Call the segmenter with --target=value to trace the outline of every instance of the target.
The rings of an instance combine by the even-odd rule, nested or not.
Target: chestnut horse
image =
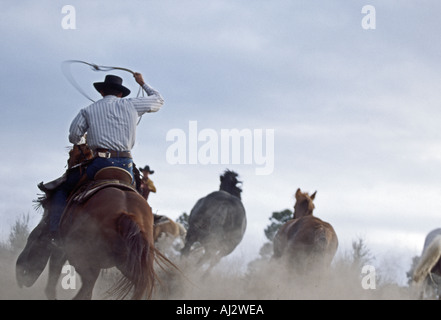
[[[153,237],[153,216],[151,208],[143,197],[128,183],[109,183],[105,187],[102,179],[102,187],[92,195],[82,201],[71,201],[63,214],[59,228],[62,245],[60,249],[52,251],[49,267],[49,279],[45,294],[50,298],[55,298],[55,290],[63,265],[67,261],[81,277],[82,286],[73,299],[91,299],[94,286],[100,273],[101,269],[115,267],[121,271],[122,278],[110,292],[123,299],[132,291],[132,299],[150,298],[153,290],[156,277],[154,266],[155,261],[174,265],[155,249]],[[79,150],[76,154],[72,152],[71,157],[82,157],[84,153],[80,152],[81,148],[74,146],[73,150]]]
[[[181,238],[184,242],[186,234],[186,230],[184,226],[180,223],[176,222],[169,218],[165,216],[159,215],[154,215],[154,239],[155,243],[163,234],[172,238]]]
[[[316,195],[316,191],[311,196],[307,193],[303,193],[299,188],[295,195],[296,202],[294,208],[294,217],[281,226],[274,239],[274,251],[273,258],[284,258],[286,262],[293,266],[294,270],[300,273],[304,273],[317,268],[322,270],[329,267],[337,250],[338,244],[338,238],[332,226],[328,223],[314,216],[313,215],[314,206],[313,201]]]

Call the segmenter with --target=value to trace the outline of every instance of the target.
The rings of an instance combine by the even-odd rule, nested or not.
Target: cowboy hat
[[[117,90],[122,92],[122,97],[129,95],[131,91],[127,88],[122,85],[123,80],[119,77],[114,75],[107,75],[104,82],[97,82],[93,83],[95,89],[99,92],[105,88],[108,88]]]
[[[152,174],[155,172],[153,170],[151,171],[149,166],[147,165],[143,168],[141,168],[141,171],[146,171],[150,174]]]

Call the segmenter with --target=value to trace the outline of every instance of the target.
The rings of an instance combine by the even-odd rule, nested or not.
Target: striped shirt
[[[138,121],[138,117],[145,113],[156,112],[162,107],[164,101],[159,93],[148,85],[144,84],[142,88],[146,92],[148,96],[135,98],[119,98],[112,95],[108,95],[85,108],[81,109],[77,116],[72,121],[69,131],[69,141],[74,144],[78,144],[83,136],[87,133],[87,143],[92,150],[99,148],[103,148],[118,151],[129,151],[134,147],[136,132],[136,126]]]

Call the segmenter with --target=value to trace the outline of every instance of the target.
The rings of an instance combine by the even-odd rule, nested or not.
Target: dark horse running
[[[237,185],[241,183],[237,178],[238,174],[227,169],[220,178],[220,190],[213,192],[198,200],[190,212],[188,228],[184,247],[180,252],[185,256],[189,254],[192,246],[195,242],[199,242],[205,251],[204,254],[197,263],[198,267],[202,265],[206,262],[210,262],[207,272],[215,265],[219,262],[221,258],[231,253],[242,240],[246,227],[247,222],[245,210],[241,200],[241,190]]]
[[[82,286],[73,299],[91,299],[94,286],[99,275],[101,269],[116,267],[121,271],[122,277],[111,292],[119,298],[124,298],[132,291],[131,299],[151,298],[156,276],[154,268],[154,261],[170,262],[154,248],[153,233],[153,216],[151,208],[142,196],[130,185],[131,177],[127,171],[129,178],[126,182],[122,169],[111,167],[97,173],[94,183],[102,185],[92,191],[72,196],[60,223],[60,236],[63,244],[60,248],[48,247],[46,239],[47,225],[47,215],[46,208],[42,221],[31,233],[25,248],[17,260],[16,275],[19,286],[31,286],[42,272],[50,255],[48,284],[45,293],[49,299],[55,299],[56,286],[63,266],[67,260],[70,264],[81,277]],[[87,145],[75,145],[70,153],[70,162],[85,155]],[[115,171],[120,179],[115,179]]]

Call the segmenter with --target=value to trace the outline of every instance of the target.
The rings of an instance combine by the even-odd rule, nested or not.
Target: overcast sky
[[[72,58],[102,65],[125,67],[142,73],[146,81],[163,95],[165,103],[160,112],[144,115],[138,127],[137,141],[132,153],[138,166],[150,165],[158,192],[149,196],[154,212],[175,218],[191,209],[198,199],[219,188],[219,175],[227,168],[237,171],[243,182],[243,202],[247,211],[248,225],[244,240],[236,252],[255,256],[265,240],[263,231],[272,212],[293,208],[296,188],[317,193],[315,214],[333,225],[340,239],[340,251],[349,248],[352,240],[362,236],[373,250],[403,253],[406,260],[421,252],[425,234],[440,226],[441,200],[441,84],[440,80],[441,26],[439,1],[228,1],[69,1],[4,1],[0,13],[1,39],[1,110],[0,125],[3,155],[0,160],[0,200],[1,234],[5,238],[18,216],[29,213],[32,227],[38,223],[42,213],[33,211],[33,200],[40,194],[36,184],[57,178],[64,172],[69,144],[67,137],[70,123],[80,109],[91,103],[67,81],[61,70],[61,63]],[[221,164],[222,133],[236,130],[250,134],[252,142],[241,145],[242,157],[237,164],[231,159]],[[104,80],[106,73],[93,71],[85,65],[75,64],[70,66],[75,80],[95,100],[99,98],[91,83]],[[177,133],[187,141],[186,162],[175,164],[169,154],[176,146]],[[122,77],[135,97],[139,87],[127,72],[113,72]],[[199,158],[193,151],[203,152],[218,150],[218,164],[211,158]],[[247,163],[243,157],[249,150],[254,151]],[[361,13],[366,4],[376,11]],[[255,170],[267,166],[266,175]],[[61,12],[65,4],[74,10]]]

